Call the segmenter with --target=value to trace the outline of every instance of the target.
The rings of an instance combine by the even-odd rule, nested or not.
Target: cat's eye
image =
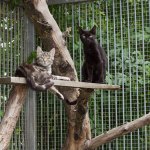
[[[89,38],[93,38],[92,34],[91,36],[90,34]]]
[[[82,35],[83,38],[85,38],[85,35]]]

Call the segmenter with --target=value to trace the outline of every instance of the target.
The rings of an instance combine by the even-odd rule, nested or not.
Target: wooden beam
[[[48,5],[60,4],[71,3],[76,3],[87,2],[91,2],[95,0],[48,0]]]
[[[101,84],[95,83],[89,83],[83,82],[71,81],[55,80],[51,80],[53,81],[55,86],[69,87],[78,88],[82,88],[97,89],[112,90],[119,90],[120,88],[120,86],[116,85]],[[25,78],[17,77],[2,77],[4,78],[0,78],[0,84],[26,84],[26,80]]]

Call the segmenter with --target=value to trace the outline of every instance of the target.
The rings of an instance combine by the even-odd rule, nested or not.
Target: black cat
[[[106,73],[107,63],[107,59],[106,54],[104,50],[97,41],[96,38],[96,26],[94,26],[90,31],[86,30],[83,30],[80,26],[79,29],[80,38],[83,44],[84,54],[84,63],[82,67],[82,78],[83,82],[101,83],[104,83],[105,81]]]

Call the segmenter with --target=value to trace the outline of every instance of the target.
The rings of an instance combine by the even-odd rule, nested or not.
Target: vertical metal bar
[[[15,9],[13,18],[14,24],[14,31],[13,29],[14,33],[13,31],[14,40],[14,44],[13,57],[14,57],[13,60],[14,58],[13,69],[17,66],[16,59],[16,53],[17,55],[16,48],[16,44],[17,46],[16,42],[17,42],[16,38],[15,34],[16,36],[16,27],[17,29],[16,25],[17,27],[16,18],[16,13],[17,13]]]
[[[80,81],[82,81],[82,54],[81,45],[81,41],[79,41],[79,45],[80,57]],[[78,13],[79,17],[77,18],[79,18],[78,23],[79,21],[79,27],[81,25],[80,20],[81,19],[80,12],[81,14],[80,4],[78,4],[79,14]],[[86,25],[87,23],[87,18],[86,20]],[[87,13],[87,12],[86,11],[86,13]]]
[[[20,25],[20,30],[21,34],[20,45],[21,50],[20,51],[21,55],[20,60],[22,64],[23,61],[23,50],[24,46],[23,43],[24,37],[23,39],[24,35],[23,30],[23,25],[24,13],[22,9],[20,11],[20,20],[21,18]],[[25,148],[25,142],[24,138],[25,138],[24,132],[23,131],[21,135],[22,141],[21,140],[22,146],[22,150],[26,149]],[[24,121],[25,123],[24,115],[24,111],[22,111],[21,120],[21,124],[23,130],[24,128]],[[11,53],[12,51],[12,46],[11,48]],[[12,61],[12,57],[11,55],[11,59]]]
[[[5,54],[6,60],[8,60],[8,61],[4,62],[6,63],[6,76],[9,76],[10,75],[9,72],[9,19],[8,21],[9,17],[8,5],[6,5],[6,12],[7,18],[6,16],[6,21],[7,25],[6,23],[7,28],[6,37],[7,38],[6,41],[6,56]],[[7,91],[7,95],[9,95],[9,91]]]
[[[10,46],[10,59],[13,60],[12,55],[12,41],[13,43],[12,38],[12,33],[14,26],[13,28],[13,24],[11,27],[10,36],[10,41],[11,39]],[[10,63],[10,76],[12,76],[12,63]],[[14,13],[10,13],[10,19],[12,22],[12,14]]]
[[[2,42],[2,36],[1,25],[0,28],[0,65],[1,67],[2,61],[2,56],[1,58],[2,52],[1,44]],[[1,100],[2,96],[2,89],[1,91],[2,87],[0,84],[0,110],[2,110],[2,98]],[[2,14],[0,14],[0,24],[2,24]],[[2,12],[2,3],[0,3],[0,12]],[[0,67],[0,76],[2,76],[2,68]],[[1,120],[1,115],[0,117],[0,122]]]
[[[18,64],[16,58],[17,60],[17,39],[18,41],[17,37],[17,33],[16,35],[17,31],[17,25],[18,27],[17,17],[17,12],[15,8],[14,13],[14,21],[13,19],[14,23],[14,54],[13,52],[14,58],[14,63],[15,61],[14,65],[14,69],[13,67],[14,70]],[[14,134],[14,140],[15,142],[14,146],[15,144],[14,149],[17,150],[17,136],[18,135]]]
[[[30,90],[29,89],[27,100],[26,98],[25,109],[25,149],[28,150],[34,150],[38,149],[36,147],[36,95],[34,91]],[[32,52],[35,46],[34,31],[34,27],[32,23],[26,17],[24,18],[25,22],[25,28],[26,34],[25,39],[26,49],[24,50],[28,51],[26,58],[28,57],[30,52]]]
[[[60,110],[61,114],[60,118],[61,128],[61,138],[60,136],[61,140],[61,148],[63,144],[63,125],[62,127],[63,120],[62,122],[63,118],[63,113],[62,106],[63,108],[62,102],[61,100],[60,105]]]
[[[110,71],[109,60],[109,34],[108,21],[109,20],[108,17],[108,3],[106,0],[106,21],[107,19],[106,24],[107,28],[106,26],[107,30],[107,50],[108,64],[108,75]],[[110,130],[111,128],[111,120],[110,113],[111,115],[110,108],[110,91],[108,91],[108,111],[109,125],[108,124],[109,128]],[[109,143],[109,149],[111,149],[111,143]]]
[[[123,114],[123,124],[125,121],[125,99],[124,95],[125,97],[124,88],[124,57],[123,42],[123,36],[122,21],[122,1],[120,0],[120,22],[121,36],[121,43],[122,57],[122,100],[123,106],[122,104]],[[123,136],[123,149],[125,150],[126,149],[125,140],[125,136]]]
[[[17,41],[17,58],[18,56],[17,60],[18,60],[17,64],[19,65],[20,61],[20,37],[21,39],[20,34],[20,17],[19,19],[20,13],[19,8],[15,8],[18,10],[16,10],[17,14],[17,23],[18,21],[17,25],[18,29],[17,27],[18,32]]]
[[[142,17],[141,15],[142,19],[142,42],[143,56],[143,78],[144,82],[143,80],[144,84],[144,88],[143,86],[144,90],[143,92],[144,96],[144,114],[146,114],[146,92],[145,79],[146,81],[145,74],[145,47],[144,38],[145,40],[144,33],[144,15],[143,4],[143,0],[141,0],[141,6],[142,14],[141,12]],[[147,150],[147,126],[143,127],[145,128],[145,150]]]
[[[96,112],[97,114],[96,107],[96,102],[97,104],[96,97],[96,92],[94,92],[94,126],[95,130],[94,131],[96,137],[96,131],[97,123]],[[94,10],[94,3],[92,1],[92,18],[93,26],[95,21],[94,19],[95,17]]]
[[[129,80],[130,84],[130,88],[129,86],[130,90],[130,121],[132,121],[132,82],[131,84],[132,79],[131,66],[131,58],[130,60],[131,56],[131,50],[130,43],[131,45],[130,40],[130,26],[129,13],[130,15],[129,6],[129,1],[127,0],[127,16],[128,30],[128,42],[129,56],[129,74],[130,82]],[[131,131],[130,136],[131,140],[130,141],[131,150],[132,150],[132,144],[133,146],[132,142],[133,138],[132,140],[132,133]]]
[[[1,31],[1,27],[0,27],[0,66],[2,63],[1,61],[2,61],[2,58],[1,55],[2,55],[1,43],[2,43],[2,31]],[[2,24],[2,14],[0,14],[0,24]],[[0,12],[2,12],[2,3],[0,3]],[[2,76],[2,68],[0,67],[0,76]],[[0,88],[0,96],[1,96],[1,88]],[[1,99],[0,99],[0,104],[1,104]],[[2,87],[0,86],[0,87]]]
[[[62,128],[63,116],[62,108],[63,106],[61,101],[60,103],[60,117],[61,127],[60,131],[61,129],[60,133],[61,131],[60,137],[61,141],[60,139],[61,144],[61,148],[63,144],[63,126]],[[61,15],[61,6],[59,6],[59,19],[58,20],[60,25],[61,23],[60,22],[61,18],[60,13]],[[65,8],[65,10],[66,10],[66,9]],[[67,25],[66,26],[67,28]]]
[[[86,25],[86,29],[87,27],[87,17],[88,19],[87,10],[87,3],[85,3],[85,13],[86,17],[85,15]]]
[[[18,37],[17,35],[17,42],[18,40],[17,45],[17,53],[18,61],[17,65],[21,64],[20,63],[20,39],[21,41],[20,33],[21,35],[20,28],[20,10],[18,7],[16,13],[17,11],[17,24],[18,24],[17,28],[18,26],[17,31],[18,35],[17,33]],[[19,150],[23,149],[21,147],[21,134],[19,134],[18,137],[17,142],[18,140],[17,146]],[[21,122],[20,118],[22,114],[20,113],[19,121],[18,122],[18,126],[20,130],[21,128]]]
[[[56,116],[55,118],[56,110],[56,96],[54,96],[54,149],[56,149],[56,140],[57,142],[56,137]]]
[[[73,37],[72,38],[72,44],[73,42],[72,47],[73,45],[72,49],[73,47],[73,61],[75,61],[75,55],[74,42],[75,42],[74,37],[74,5],[72,5],[72,33]]]
[[[149,26],[150,24],[150,0],[149,1]]]
[[[14,142],[14,135],[11,139],[11,150],[15,149],[14,148],[14,145],[13,147],[14,144],[13,145]],[[14,23],[11,24],[13,24],[12,27],[13,27],[11,31],[11,41],[14,39],[13,35],[14,36],[13,34],[14,30]],[[11,60],[14,60],[13,57],[12,42],[11,43]],[[9,13],[11,14],[10,18],[12,22],[14,19],[14,13]],[[13,68],[14,70],[13,65],[15,63],[11,63],[11,67],[10,65],[11,69],[11,76],[12,74],[13,70],[12,72]],[[15,44],[15,43],[14,42],[14,44]]]
[[[104,99],[103,90],[101,90],[101,127],[102,131],[101,131],[103,134],[104,130],[104,115],[103,110],[104,104],[103,106]],[[99,20],[100,26],[99,24],[100,28],[100,33],[99,31],[100,39],[100,44],[102,44],[102,24],[101,13],[99,12]],[[99,10],[100,10],[101,6],[100,5],[100,1],[98,2],[99,6]],[[102,150],[104,150],[104,146],[102,144]]]
[[[100,132],[104,133],[104,112],[103,107],[104,109],[104,103],[103,105],[104,99],[103,90],[101,90],[101,125],[102,131]],[[102,150],[104,150],[104,146],[102,144]]]
[[[137,53],[138,55],[137,51],[138,53],[137,42],[137,23],[136,25],[137,21],[137,20],[136,16],[137,18],[136,13],[136,0],[134,0],[134,16],[135,30],[135,42],[136,56],[136,83],[137,87],[135,88],[137,88],[136,93],[137,91],[136,95],[137,99],[137,118],[139,118],[139,100],[138,85],[138,63],[137,65],[138,60],[138,56]],[[139,132],[139,128],[137,132],[138,132],[138,139],[137,137],[138,143],[137,144],[139,145],[137,146],[138,148],[138,150],[140,150],[140,141],[139,136],[140,138]]]
[[[117,52],[116,49],[116,43],[117,45],[116,40],[116,21],[115,17],[116,19],[115,12],[115,4],[114,0],[113,1],[113,23],[114,27],[113,25],[114,31],[114,55],[115,59],[114,57],[115,61],[115,84],[117,84],[117,72],[116,59],[117,59],[116,52]],[[115,91],[115,118],[116,126],[118,126],[118,114],[117,116],[118,112],[118,106],[117,95],[117,91]],[[118,150],[118,139],[116,139],[116,150]]]
[[[82,81],[82,53],[81,46],[81,42],[79,42],[79,46],[80,56],[80,81]],[[87,25],[87,17],[85,20],[85,21]],[[87,15],[87,9],[86,10],[86,17]],[[87,7],[87,3],[85,7],[87,8]],[[80,6],[79,5],[79,7],[80,7]],[[79,19],[80,21],[80,18]]]
[[[42,128],[41,129],[40,137],[41,143],[40,142],[41,149],[39,150],[43,150],[43,94],[41,92],[40,96],[40,100],[41,104],[40,102],[41,111],[40,109],[41,115],[41,119],[40,122],[41,120],[40,124]]]
[[[2,30],[3,34],[3,46],[2,51],[3,55],[2,53],[3,63],[3,74],[1,75],[5,76],[6,74],[5,75],[6,72],[5,67],[6,69],[5,60],[6,62],[5,55],[5,49],[4,51],[6,43],[5,38],[5,22],[3,18],[3,22],[2,25],[3,23],[3,32]],[[5,14],[5,10],[6,6],[3,2],[2,8],[3,6],[2,10],[3,9],[2,13],[3,11],[3,17],[4,19],[6,17]],[[5,90],[6,92],[5,88],[6,90],[6,85],[3,85],[3,94],[6,96]],[[4,111],[5,109],[5,104],[4,106]],[[2,102],[5,103],[5,101]]]
[[[49,128],[50,130],[49,123],[50,125],[49,120],[50,116],[49,113],[50,115],[49,106],[49,95],[47,91],[46,96],[47,94],[46,98],[47,106],[46,105],[47,109],[47,112],[46,110],[47,114],[47,150],[49,150],[50,146],[49,141]]]

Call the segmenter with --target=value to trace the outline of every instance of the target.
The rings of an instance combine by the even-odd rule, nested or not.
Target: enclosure
[[[108,65],[106,81],[109,84],[121,85],[121,90],[117,91],[108,91],[100,90],[94,92],[89,103],[89,110],[92,134],[94,136],[101,134],[113,128],[140,117],[149,112],[150,106],[150,0],[99,0],[70,3],[58,0],[58,1],[49,2],[49,7],[50,11],[57,22],[61,30],[65,31],[68,26],[72,28],[71,34],[67,40],[67,45],[73,59],[80,81],[81,79],[81,71],[83,60],[83,54],[82,45],[79,37],[78,28],[78,24],[84,28],[90,29],[93,25],[97,25],[97,38],[107,54],[108,60]],[[61,101],[59,100],[53,95],[47,92],[40,92],[36,93],[30,90],[16,128],[11,141],[10,150],[56,150],[61,148],[64,142],[66,134],[66,127],[67,121],[64,107]],[[34,26],[32,24],[25,15],[22,7],[16,7],[13,11],[6,2],[0,2],[0,76],[13,76],[16,69],[20,64],[32,58],[31,52],[35,50],[36,46],[42,44],[35,34]],[[115,140],[98,148],[104,150],[150,150],[150,127],[147,126]],[[0,116],[2,119],[11,86],[9,85],[0,85]]]

